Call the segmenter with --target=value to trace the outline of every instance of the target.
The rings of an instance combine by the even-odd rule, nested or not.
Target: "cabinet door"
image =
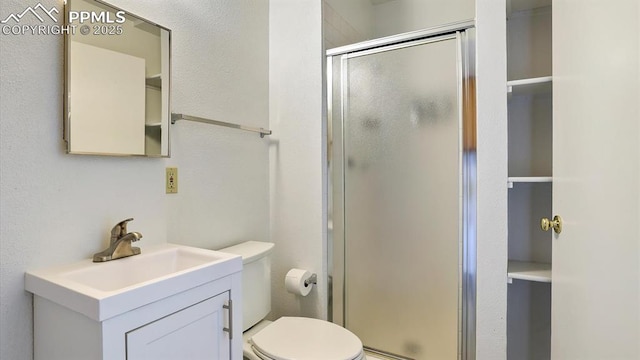
[[[640,74],[639,60],[640,32],[639,26],[640,8],[639,0],[597,1],[553,0],[553,82],[554,142],[553,157],[553,215],[560,215],[564,221],[562,232],[553,236],[552,297],[552,360],[624,359],[640,359],[640,182]]]
[[[158,360],[165,359],[169,360],[182,359],[196,360],[213,359],[230,359],[230,340],[227,332],[223,331],[227,319],[226,310],[222,308],[229,301],[229,293],[225,292],[129,332],[126,335],[127,360]]]

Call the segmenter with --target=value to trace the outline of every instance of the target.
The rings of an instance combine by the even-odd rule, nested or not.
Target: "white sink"
[[[25,289],[30,292],[83,314],[97,321],[102,321],[134,309],[210,282],[242,270],[242,261],[240,256],[210,250],[170,244],[166,244],[148,249],[142,248],[142,254],[101,263],[95,263],[90,259],[73,264],[26,272]]]

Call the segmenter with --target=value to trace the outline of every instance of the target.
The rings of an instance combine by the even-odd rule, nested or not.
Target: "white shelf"
[[[513,95],[527,95],[547,93],[552,93],[552,76],[546,76],[544,77],[531,78],[507,81],[507,92],[510,96]]]
[[[513,278],[514,279],[547,283],[551,283],[551,264],[546,263],[528,262],[509,260],[508,263],[508,283],[512,283]]]
[[[509,188],[513,188],[514,184],[517,183],[550,183],[552,182],[552,178],[553,177],[550,176],[546,177],[508,177],[507,181],[508,187]]]
[[[145,126],[148,127],[159,127],[161,126],[161,122],[155,122],[153,123],[145,123]]]

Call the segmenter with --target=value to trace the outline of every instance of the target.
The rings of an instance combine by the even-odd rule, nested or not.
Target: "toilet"
[[[362,343],[358,337],[347,329],[327,321],[302,317],[282,317],[272,322],[264,319],[271,310],[271,294],[270,257],[274,244],[264,242],[248,241],[219,251],[242,256],[243,260],[243,272],[242,276],[243,288],[243,358],[250,360],[366,360]]]

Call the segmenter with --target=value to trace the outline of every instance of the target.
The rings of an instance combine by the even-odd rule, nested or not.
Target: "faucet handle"
[[[112,228],[111,233],[112,241],[114,238],[116,239],[126,234],[127,232],[127,223],[135,219],[131,218],[128,218],[128,219],[123,220],[118,223]]]

